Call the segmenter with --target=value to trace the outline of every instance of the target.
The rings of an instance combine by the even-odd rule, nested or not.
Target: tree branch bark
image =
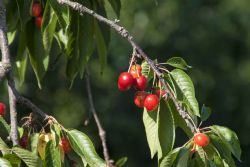
[[[88,95],[89,102],[90,108],[90,109],[94,117],[98,130],[100,138],[102,143],[103,151],[104,158],[108,167],[113,167],[112,163],[110,161],[110,156],[108,150],[106,139],[106,133],[101,123],[97,113],[94,105],[92,93],[90,81],[89,74],[89,70],[87,66],[85,74],[86,83],[86,87]]]
[[[6,11],[3,0],[0,0],[0,46],[2,54],[2,65],[5,64],[6,64],[9,66],[9,70],[3,70],[3,71],[0,76],[0,81],[6,74],[7,76],[8,82],[7,87],[8,85],[9,102],[10,114],[11,128],[10,133],[10,137],[14,146],[19,144],[19,140],[17,123],[17,119],[16,102],[16,98],[12,89],[11,85],[15,85],[13,78],[11,74],[11,66],[9,50],[8,43],[7,32],[6,15]]]
[[[115,31],[129,42],[133,49],[135,49],[138,54],[147,62],[158,78],[162,84],[163,87],[166,92],[173,101],[176,108],[181,116],[185,121],[187,125],[191,130],[194,134],[197,130],[197,129],[196,125],[192,122],[194,122],[188,113],[183,109],[181,105],[175,97],[170,88],[168,84],[166,84],[164,79],[163,77],[163,73],[159,71],[155,64],[139,46],[133,39],[133,36],[129,34],[129,32],[123,27],[119,25],[118,25],[116,21],[112,21],[96,13],[92,10],[84,6],[79,3],[70,1],[71,0],[56,0],[59,2],[58,3],[66,5],[77,11],[81,14],[85,13],[92,16],[98,20],[99,21],[106,24],[115,30]]]

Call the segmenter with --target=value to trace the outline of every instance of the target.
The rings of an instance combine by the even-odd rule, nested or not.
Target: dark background
[[[156,58],[160,61],[164,61],[173,56],[182,56],[193,68],[188,72],[193,80],[195,86],[197,98],[200,105],[205,104],[212,108],[212,116],[203,126],[215,124],[226,126],[237,132],[243,152],[242,157],[242,162],[236,165],[240,167],[246,167],[250,166],[250,77],[250,0],[148,0],[142,1],[122,0],[121,20],[120,24],[124,25],[133,35],[138,43],[151,58]],[[93,57],[90,64],[94,101],[99,115],[107,133],[107,138],[112,158],[117,159],[123,156],[128,156],[128,167],[149,167],[156,166],[155,162],[150,159],[150,154],[146,139],[142,118],[142,111],[133,105],[133,91],[122,93],[117,90],[117,78],[120,72],[126,71],[132,50],[128,43],[113,31],[108,56],[108,65],[101,76],[97,56]],[[96,147],[102,153],[100,142],[96,126],[92,117],[89,126],[84,126],[84,120],[89,116],[89,107],[85,87],[85,81],[77,78],[71,90],[69,89],[70,83],[65,76],[65,64],[63,58],[56,66],[55,70],[50,71],[46,76],[42,90],[38,89],[32,69],[28,70],[25,83],[22,85],[16,81],[20,91],[32,100],[46,112],[56,117],[67,128],[78,128],[88,134],[95,143]],[[2,84],[0,90],[1,94],[0,100],[7,102],[6,88]],[[20,117],[28,114],[29,110],[20,107],[19,112]],[[109,18],[116,18],[108,5]],[[177,143],[183,142],[182,135],[177,135]],[[15,44],[12,48],[13,55],[15,55]]]

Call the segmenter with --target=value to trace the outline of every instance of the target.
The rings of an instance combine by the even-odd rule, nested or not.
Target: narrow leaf
[[[52,140],[48,142],[46,146],[45,153],[45,161],[44,159],[45,166],[50,167],[50,166],[53,167],[51,166],[57,167],[61,167],[61,162],[60,151],[58,147],[58,146],[55,145],[54,140],[53,142]]]
[[[143,116],[143,120],[145,128],[147,140],[150,149],[151,157],[152,159],[157,152],[158,150],[159,141],[158,136],[158,125],[157,121],[158,113],[160,109],[160,107],[158,107],[158,111],[148,112],[144,107]]]
[[[29,56],[31,64],[36,76],[38,83],[39,88],[41,88],[42,87],[41,82],[43,78],[48,67],[49,59],[49,55],[47,55],[44,49],[42,42],[42,37],[40,29],[39,29],[36,27],[35,26],[33,20],[32,20],[28,22],[26,28],[26,42],[29,53]]]
[[[38,150],[37,151],[39,140],[39,133],[35,133],[31,134],[29,138],[30,138],[30,144],[31,150],[33,154],[37,154]]]
[[[123,157],[119,159],[118,159],[115,164],[115,166],[121,167],[125,165],[128,159],[127,157]]]
[[[173,149],[175,138],[175,125],[173,116],[171,110],[171,108],[168,103],[166,103],[163,101],[160,102],[160,107],[158,121],[158,135],[159,139],[158,158],[159,159],[163,158],[161,157],[166,155]]]

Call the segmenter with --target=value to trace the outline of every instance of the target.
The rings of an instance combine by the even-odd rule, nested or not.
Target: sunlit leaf
[[[58,146],[56,146],[54,141],[50,140],[47,144],[46,146],[45,153],[45,158],[44,160],[45,166],[50,167],[50,166],[57,167],[61,167],[61,162],[60,151]]]
[[[105,167],[106,165],[104,160],[100,158],[98,154],[96,152],[93,144],[87,135],[77,130],[70,130],[66,133],[68,137],[72,148],[79,156],[84,157],[84,158],[90,167]]]
[[[167,64],[180,69],[181,69],[185,70],[192,67],[190,66],[189,66],[183,58],[179,57],[173,57],[169,59],[168,59],[166,63]]]
[[[241,149],[240,145],[239,140],[235,132],[234,132],[228,128],[221,126],[213,125],[215,126],[210,126],[210,127],[221,139],[232,153],[240,162],[241,152],[242,152]]]
[[[17,147],[13,147],[12,150],[21,160],[22,158],[22,162],[23,160],[25,164],[29,167],[39,167],[41,166],[41,162],[38,156],[27,150]]]
[[[3,158],[0,157],[0,166],[3,167],[12,167],[11,163],[7,160]]]
[[[174,79],[182,92],[184,97],[183,97],[184,99],[189,105],[192,110],[196,116],[200,116],[198,103],[195,96],[195,91],[193,83],[191,79],[184,71],[178,69],[174,69],[176,70],[171,71],[171,74]],[[180,98],[179,100],[181,100]]]

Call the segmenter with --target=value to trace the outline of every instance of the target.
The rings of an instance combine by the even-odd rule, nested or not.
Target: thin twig
[[[17,122],[16,100],[16,98],[13,92],[11,85],[15,85],[14,80],[11,73],[10,56],[8,44],[7,32],[6,15],[6,11],[3,0],[0,0],[0,46],[2,54],[2,64],[6,64],[9,66],[10,66],[8,71],[2,71],[2,73],[0,78],[2,81],[2,77],[6,76],[7,75],[8,82],[7,84],[8,88],[9,100],[10,116],[11,128],[10,133],[10,137],[12,141],[13,145],[18,145],[19,143],[18,131]]]
[[[91,111],[94,117],[98,130],[100,138],[102,143],[103,151],[104,158],[106,162],[108,167],[113,167],[112,163],[111,162],[108,150],[106,139],[106,133],[101,123],[95,108],[93,100],[92,92],[90,83],[89,72],[88,68],[86,68],[86,72],[85,76],[86,80],[86,87],[88,95],[89,102],[90,108]]]
[[[169,96],[173,101],[176,108],[179,113],[193,133],[195,133],[197,128],[189,114],[183,109],[179,102],[175,97],[170,88],[168,84],[166,84],[164,78],[163,79],[164,74],[161,72],[159,70],[155,64],[153,60],[151,60],[143,50],[137,44],[133,39],[133,38],[125,28],[117,24],[117,22],[108,19],[98,14],[94,11],[84,6],[79,3],[70,1],[71,0],[57,0],[59,4],[64,4],[79,12],[80,14],[84,14],[85,13],[90,15],[97,19],[97,20],[106,24],[112,28],[120,35],[126,39],[131,45],[133,49],[135,49],[138,54],[147,62],[158,78],[159,80],[162,84],[163,88]]]

